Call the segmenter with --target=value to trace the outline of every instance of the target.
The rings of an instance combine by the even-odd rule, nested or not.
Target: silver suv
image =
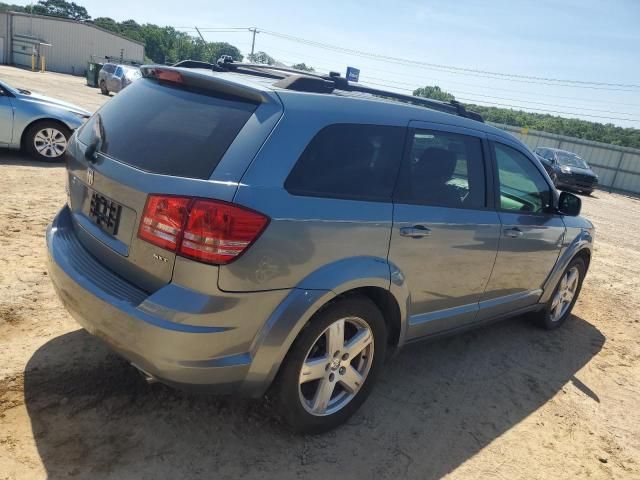
[[[68,164],[68,200],[47,231],[50,276],[64,305],[85,329],[106,341],[150,380],[176,386],[259,397],[270,389],[285,420],[298,431],[319,432],[342,424],[368,397],[388,354],[411,342],[459,331],[505,317],[530,313],[549,330],[566,322],[592,258],[593,224],[578,216],[581,200],[570,193],[558,193],[535,156],[513,136],[487,125],[461,106],[383,92],[348,83],[344,78],[232,63],[209,66],[196,63],[177,67],[143,66],[143,77],[102,107],[70,140]]]
[[[117,93],[142,76],[139,68],[134,66],[105,63],[98,74],[98,84],[102,94],[107,96],[111,92]]]

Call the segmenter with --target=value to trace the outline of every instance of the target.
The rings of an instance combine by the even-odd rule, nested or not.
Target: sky
[[[341,0],[305,1],[267,1],[143,0],[128,1],[74,0],[86,8],[92,17],[106,16],[119,20],[133,19],[139,22],[177,27],[195,35],[196,25],[208,41],[226,41],[238,47],[245,55],[250,53],[252,36],[249,31],[227,32],[206,32],[206,28],[253,27],[263,31],[256,35],[256,51],[264,51],[285,64],[304,62],[321,72],[338,71],[344,75],[347,65],[361,69],[360,83],[406,93],[424,85],[437,85],[465,103],[520,107],[524,110],[552,113],[622,126],[640,128],[640,0],[464,0],[398,1],[394,2]],[[338,52],[275,36],[273,32],[362,52],[400,59],[400,63],[353,53]],[[492,73],[573,81],[568,83],[498,75]],[[434,65],[474,70],[454,71]],[[574,81],[605,83],[614,85],[581,84]],[[421,62],[417,66],[403,60]]]

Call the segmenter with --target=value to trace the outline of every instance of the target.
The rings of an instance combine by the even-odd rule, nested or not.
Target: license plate
[[[98,193],[94,192],[92,195],[89,210],[89,218],[103,230],[115,236],[118,231],[118,226],[122,210],[122,206],[116,202]]]

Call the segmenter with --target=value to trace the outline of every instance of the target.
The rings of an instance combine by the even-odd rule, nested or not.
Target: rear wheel
[[[33,123],[25,132],[23,141],[25,150],[35,159],[50,162],[62,160],[67,147],[71,132],[67,127],[57,122],[48,120]]]
[[[106,84],[104,80],[102,80],[99,85],[102,94],[108,96],[109,94],[109,92],[106,86]]]
[[[296,432],[317,433],[329,430],[343,423],[356,411],[369,395],[383,364],[386,348],[386,328],[382,314],[373,302],[366,297],[356,296],[339,300],[320,311],[300,333],[293,345],[281,369],[274,387],[282,417]]]
[[[574,258],[567,267],[563,273],[550,299],[545,307],[539,314],[539,322],[542,327],[548,329],[554,329],[560,327],[568,318],[578,298],[586,271],[586,266],[584,262],[581,258]]]

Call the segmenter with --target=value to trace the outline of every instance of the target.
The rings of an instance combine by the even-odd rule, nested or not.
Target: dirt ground
[[[541,331],[522,317],[458,336],[408,348],[389,363],[370,399],[345,427],[321,436],[298,436],[290,433],[273,417],[268,402],[191,395],[159,385],[146,385],[132,368],[83,331],[62,308],[46,275],[45,227],[65,200],[63,166],[34,163],[16,152],[0,151],[0,479],[85,478],[89,479],[230,478],[384,478],[526,479],[535,478],[640,478],[640,234],[640,200],[602,192],[583,198],[584,212],[597,226],[595,255],[574,315],[560,331]],[[106,99],[80,79],[63,75],[31,73],[0,66],[0,77],[15,85],[55,95],[92,109]]]

